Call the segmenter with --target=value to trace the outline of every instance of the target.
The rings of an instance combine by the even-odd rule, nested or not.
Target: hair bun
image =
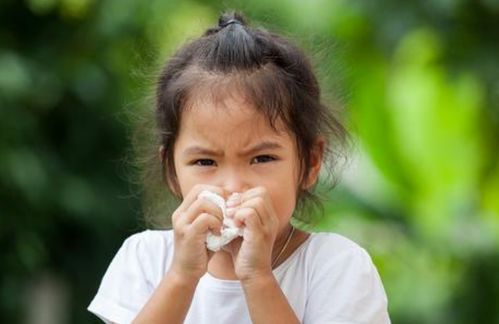
[[[238,24],[242,26],[246,26],[246,20],[241,14],[234,12],[232,13],[226,13],[220,16],[218,22],[219,29],[220,28],[224,28],[232,24]]]

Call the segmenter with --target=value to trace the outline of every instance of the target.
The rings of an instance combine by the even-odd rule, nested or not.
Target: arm
[[[266,188],[262,187],[256,187],[245,192],[241,197],[241,201],[233,213],[234,222],[238,225],[244,225],[243,241],[233,241],[228,245],[228,249],[232,255],[236,274],[241,282],[252,322],[256,324],[265,323],[300,323],[274,276],[272,272],[271,258],[272,252],[278,233],[282,234],[288,231],[288,218],[280,222],[276,214]]]
[[[205,274],[208,262],[212,255],[206,248],[205,240],[208,231],[219,232],[222,225],[222,213],[218,206],[205,199],[198,199],[199,193],[203,190],[208,190],[221,194],[220,188],[203,185],[196,185],[188,194],[172,216],[172,221],[174,232],[174,254],[172,264],[169,270],[146,304],[134,320],[133,324],[145,323],[150,324],[169,323],[183,323],[188,311],[197,285],[201,276]]]
[[[283,323],[288,324],[299,323],[299,321],[274,277],[271,272],[269,275],[242,281],[242,284],[245,294],[250,315],[253,323],[277,323],[275,324]]]
[[[169,271],[153,294],[151,298],[138,315],[133,322],[133,324],[146,323],[150,324],[159,323],[166,323],[165,319],[168,319],[167,323],[183,323],[191,303],[194,292],[198,282],[196,279],[190,279],[178,274],[173,271]]]

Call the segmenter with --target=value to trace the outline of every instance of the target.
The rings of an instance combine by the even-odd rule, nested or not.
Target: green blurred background
[[[150,99],[159,64],[183,42],[215,24],[219,13],[226,9],[242,10],[254,23],[292,36],[313,55],[326,92],[342,99],[355,143],[339,186],[330,193],[325,215],[317,229],[339,232],[359,242],[371,253],[385,284],[393,323],[499,323],[499,0],[372,1],[343,0],[231,1],[105,0],[1,0],[0,5],[0,323],[99,323],[86,309],[109,262],[125,237],[144,228],[141,213],[139,188],[129,180],[130,135],[132,131],[129,113]]]

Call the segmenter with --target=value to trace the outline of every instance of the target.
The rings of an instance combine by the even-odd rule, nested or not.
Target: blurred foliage
[[[0,241],[2,247],[0,285],[0,321],[4,323],[26,323],[33,305],[29,296],[37,281],[49,275],[64,285],[68,302],[60,322],[75,323],[99,322],[84,309],[95,293],[102,274],[124,238],[144,227],[140,220],[139,189],[130,181],[126,161],[129,151],[130,123],[124,114],[152,95],[152,86],[162,61],[185,40],[215,23],[220,10],[241,9],[252,21],[291,36],[315,55],[317,68],[324,81],[324,91],[342,99],[348,122],[357,143],[340,186],[329,194],[325,216],[317,229],[337,231],[353,238],[369,250],[381,273],[389,298],[393,323],[499,323],[499,94],[499,0],[375,1],[344,0],[221,2],[216,1],[118,0],[5,0],[0,3]]]

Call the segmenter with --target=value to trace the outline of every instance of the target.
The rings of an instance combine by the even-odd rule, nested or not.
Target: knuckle
[[[200,198],[196,198],[198,199],[194,200],[191,206],[191,208],[195,209],[199,209],[202,205],[204,201],[204,199]]]
[[[214,215],[208,212],[203,212],[202,214],[203,220],[207,221],[211,223],[216,223],[220,221],[220,219]]]
[[[185,229],[181,228],[175,228],[174,231],[176,238],[181,239],[183,239],[186,235]]]
[[[260,206],[264,204],[264,198],[260,196],[256,197],[255,196],[254,201],[257,206]]]
[[[178,210],[176,210],[172,215],[172,224],[173,226],[177,225],[179,221],[182,217],[182,216],[184,213]]]
[[[197,203],[196,208],[197,209],[203,212],[208,212],[214,215],[216,215],[220,214],[220,218],[222,216],[222,212],[218,206],[214,203],[213,202],[206,199],[198,199]]]
[[[237,211],[236,212],[234,216],[234,219],[243,220],[247,217],[247,213],[246,210],[242,209],[241,209]]]
[[[203,213],[200,213],[198,217],[202,219],[205,219],[210,218],[211,215],[210,214],[206,212],[201,212]]]
[[[262,186],[259,186],[255,188],[256,193],[260,195],[265,195],[267,193],[267,189],[266,188]]]
[[[247,216],[246,214],[246,218],[250,220],[252,222],[257,223],[258,219],[258,218],[257,214],[253,211],[248,211]]]
[[[178,219],[178,214],[179,213],[175,212],[172,214],[171,221],[172,219],[172,223],[174,226],[177,221]]]
[[[264,231],[264,235],[265,233],[266,237],[270,237],[269,238],[275,237],[276,233],[275,229],[271,227],[267,227]]]
[[[197,199],[193,204],[193,209],[201,213],[202,212],[207,212],[210,210],[209,205],[209,201],[208,201],[205,199]]]
[[[209,214],[205,212],[203,212],[199,214],[198,215],[196,219],[198,221],[195,223],[201,223],[206,221],[206,220],[209,216]]]
[[[250,216],[253,212],[254,210],[252,208],[244,207],[245,208],[241,208],[239,211],[240,214],[246,217]]]

